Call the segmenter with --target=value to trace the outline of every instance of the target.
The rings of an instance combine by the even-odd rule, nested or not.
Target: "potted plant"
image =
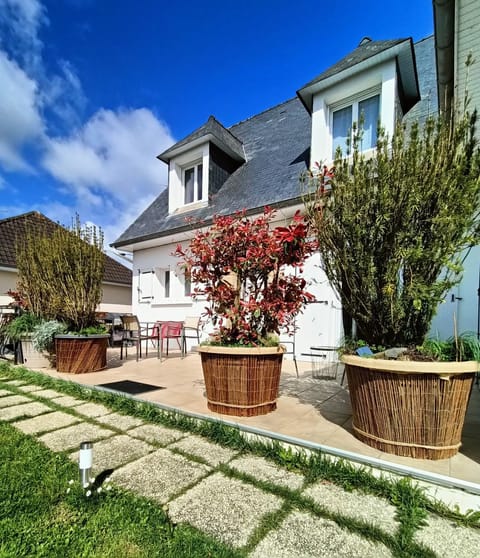
[[[67,229],[59,225],[43,229],[38,227],[27,230],[24,240],[17,245],[17,265],[19,272],[18,288],[30,312],[45,321],[55,320],[65,325],[65,333],[55,335],[56,368],[59,372],[81,373],[100,370],[106,367],[106,353],[109,337],[104,328],[97,324],[95,313],[102,296],[101,285],[104,271],[103,234],[95,227],[81,227],[78,215],[71,228]]]
[[[291,225],[285,227],[271,226],[276,214],[273,209],[266,207],[262,215],[250,219],[244,211],[231,216],[217,216],[207,230],[198,230],[187,248],[177,247],[176,255],[181,257],[185,272],[194,285],[192,298],[204,297],[209,305],[206,312],[216,328],[208,343],[200,346],[200,350],[209,408],[213,411],[231,415],[250,416],[268,413],[275,409],[284,347],[279,344],[278,335],[282,329],[293,334],[295,316],[300,312],[304,303],[314,298],[305,290],[306,282],[301,275],[301,267],[305,260],[315,249],[315,243],[307,239],[307,226],[298,212],[294,217]]]
[[[16,311],[17,315],[6,324],[2,329],[2,333],[15,345],[15,362],[27,364],[34,368],[49,367],[49,361],[46,355],[41,352],[36,350],[33,346],[31,337],[35,327],[40,323],[40,318],[30,312],[21,310],[18,306]],[[21,351],[18,350],[20,343]]]
[[[326,179],[325,169],[308,176],[310,190],[306,198],[306,208],[310,223],[314,226],[326,275],[339,294],[343,307],[345,332],[351,333],[352,319],[358,336],[368,344],[409,349],[401,360],[343,355],[353,410],[353,433],[364,442],[383,451],[406,456],[434,459],[450,457],[458,451],[464,418],[474,375],[478,368],[478,362],[425,362],[411,361],[420,353],[437,307],[448,289],[460,280],[462,258],[469,247],[478,243],[480,195],[480,154],[474,135],[475,117],[466,112],[456,115],[455,121],[444,114],[435,119],[430,117],[423,126],[414,123],[407,133],[405,125],[399,125],[391,141],[380,128],[375,153],[368,157],[360,153],[361,133],[354,128],[352,157],[344,158],[337,152],[334,170],[328,178],[328,192],[322,187]]]

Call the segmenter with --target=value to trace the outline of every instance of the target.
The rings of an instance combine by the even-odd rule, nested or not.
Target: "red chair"
[[[168,357],[169,349],[169,339],[176,339],[180,351],[182,351],[182,338],[183,322],[168,321],[160,324],[160,359],[164,348],[164,341],[166,341],[166,354]]]

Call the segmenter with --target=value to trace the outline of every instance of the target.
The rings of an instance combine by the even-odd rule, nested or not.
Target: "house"
[[[18,272],[16,266],[16,245],[25,235],[27,227],[37,226],[42,229],[52,230],[59,225],[37,211],[31,212],[0,220],[0,307],[9,304],[13,299],[6,294],[10,290],[15,291],[18,277]],[[131,299],[132,271],[110,257],[106,256],[104,280],[102,285],[103,293],[99,311],[105,312],[124,313],[131,311]]]
[[[132,309],[142,320],[181,319],[188,315],[202,313],[204,304],[190,301],[190,282],[184,277],[172,253],[177,243],[188,243],[198,220],[207,225],[215,214],[230,214],[245,207],[250,215],[259,213],[266,204],[277,208],[278,222],[288,221],[296,210],[303,207],[299,175],[317,161],[331,162],[337,145],[345,147],[352,123],[362,112],[364,116],[364,151],[375,147],[376,124],[379,118],[390,134],[398,118],[406,118],[415,109],[415,116],[422,118],[437,110],[434,40],[430,37],[414,45],[411,39],[379,41],[364,38],[355,50],[300,88],[294,98],[228,128],[212,116],[202,126],[158,156],[169,167],[169,185],[113,244],[116,248],[132,252],[134,269]],[[305,265],[305,274],[316,299],[297,320],[296,353],[308,352],[311,345],[335,346],[342,334],[341,307],[321,268],[320,258],[317,254]]]

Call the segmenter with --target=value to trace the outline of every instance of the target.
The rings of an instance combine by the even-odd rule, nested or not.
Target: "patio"
[[[74,375],[58,373],[54,370],[41,370],[52,376],[88,385],[101,385],[128,380],[160,387],[134,396],[193,413],[224,419],[228,421],[313,442],[407,466],[476,483],[480,483],[480,445],[478,441],[478,431],[480,424],[480,388],[474,385],[463,432],[461,451],[453,458],[437,461],[423,460],[394,456],[381,452],[362,443],[353,436],[351,426],[351,410],[347,386],[340,386],[341,372],[337,373],[337,378],[319,379],[313,376],[312,364],[308,362],[298,362],[300,376],[297,380],[293,360],[284,360],[277,410],[267,415],[247,418],[219,415],[208,410],[206,402],[199,354],[190,353],[183,360],[178,353],[174,352],[160,362],[154,354],[137,362],[133,354],[126,360],[120,360],[119,348],[108,349],[108,369],[100,372]]]

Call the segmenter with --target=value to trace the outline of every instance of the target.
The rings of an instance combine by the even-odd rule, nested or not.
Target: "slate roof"
[[[61,226],[39,212],[33,211],[31,212],[0,220],[0,267],[11,268],[16,269],[16,243],[25,237],[27,227],[38,227],[51,233],[55,228]],[[110,257],[106,255],[105,262],[105,268],[104,281],[130,286],[132,282],[132,271]]]
[[[167,163],[173,155],[181,152],[183,147],[189,148],[197,140],[210,136],[212,141],[222,150],[230,153],[238,160],[244,161],[244,153],[242,143],[232,132],[226,129],[212,114],[205,124],[200,127],[182,140],[176,143],[157,157]]]
[[[157,198],[112,245],[118,247],[125,246],[132,243],[168,235],[192,228],[186,219],[201,220],[208,223],[215,214],[229,214],[245,208],[253,212],[267,205],[288,205],[300,198],[301,194],[299,179],[300,173],[308,168],[310,156],[311,126],[311,118],[298,99],[294,98],[231,127],[229,131],[242,142],[245,153],[246,161],[226,181],[216,194],[211,197],[208,206],[177,214],[168,214],[168,192],[166,188]]]

